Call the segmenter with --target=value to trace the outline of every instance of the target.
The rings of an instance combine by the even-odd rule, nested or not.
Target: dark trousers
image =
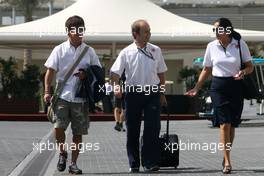
[[[151,167],[158,164],[160,156],[159,142],[160,124],[160,93],[154,93],[147,95],[136,93],[127,93],[125,98],[126,110],[126,115],[127,137],[127,151],[129,162],[131,168],[140,168],[139,145],[140,129],[141,125],[142,115],[143,115],[144,124],[143,139],[143,144],[141,150],[142,167],[143,166]]]

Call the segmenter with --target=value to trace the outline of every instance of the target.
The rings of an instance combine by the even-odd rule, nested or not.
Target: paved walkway
[[[16,166],[22,162],[32,151],[33,147],[33,143],[40,142],[43,137],[47,135],[51,129],[51,125],[47,122],[10,122],[0,121],[0,175],[3,176],[7,175],[14,170]]]
[[[170,133],[179,135],[179,138],[182,144],[182,149],[180,152],[180,164],[178,169],[163,169],[153,175],[223,175],[220,171],[222,159],[222,152],[215,148],[219,140],[219,129],[211,127],[210,121],[204,120],[196,121],[172,121],[170,124]],[[116,132],[113,128],[115,122],[92,122],[91,127],[89,131],[89,135],[84,137],[84,141],[87,150],[81,154],[78,162],[78,166],[83,169],[84,175],[128,175],[128,162],[125,149],[126,133],[122,132]],[[246,103],[243,118],[252,119],[244,122],[236,131],[236,136],[234,146],[232,149],[232,156],[234,175],[243,175],[241,176],[251,175],[262,176],[264,173],[264,116],[256,116],[257,104],[250,106]],[[0,161],[1,175],[6,175],[20,163],[23,159],[32,149],[32,142],[36,141],[40,142],[41,138],[47,134],[50,130],[52,126],[44,122],[39,123],[25,122],[0,122],[1,139],[9,140],[14,139],[13,143],[10,143],[9,147],[1,147],[0,152]],[[31,162],[28,162],[27,170],[23,172],[16,172],[22,175],[40,175],[53,176],[68,175],[67,171],[60,173],[56,171],[57,156],[55,153],[47,153],[34,157]],[[67,141],[70,142],[71,138],[71,131],[67,132]],[[165,121],[163,121],[161,134],[165,132]],[[190,149],[190,145],[194,143],[200,147]],[[184,149],[184,144],[189,145],[189,149]],[[52,139],[47,137],[44,139],[52,141]],[[135,175],[148,175],[140,173]],[[21,154],[15,154],[20,151]],[[50,155],[43,157],[42,155]],[[19,134],[17,137],[15,134]],[[18,144],[20,147],[16,147]],[[39,164],[41,167],[37,167]]]
[[[206,121],[197,121],[193,122],[187,121],[175,121],[171,123],[171,133],[177,133],[182,143],[190,144],[193,143],[199,144],[204,147],[199,150],[192,149],[188,149],[180,151],[180,164],[178,170],[161,170],[157,175],[171,175],[175,174],[182,175],[222,175],[220,171],[222,158],[222,152],[215,150],[215,143],[217,143],[219,139],[219,130],[216,128],[207,127],[211,125]],[[88,151],[80,155],[79,167],[83,169],[84,175],[127,175],[128,168],[128,164],[125,147],[125,133],[115,132],[113,129],[113,123],[107,122],[101,123],[93,123],[90,131],[90,135],[84,138],[84,142],[95,143],[100,143],[100,150],[96,151]],[[264,175],[264,153],[263,149],[264,143],[264,126],[257,127],[256,128],[252,122],[252,126],[242,127],[237,130],[235,142],[232,153],[234,173],[238,175]],[[66,174],[55,171],[54,175],[57,176]],[[211,145],[211,147],[206,147],[206,144]],[[164,130],[165,121],[162,124]]]

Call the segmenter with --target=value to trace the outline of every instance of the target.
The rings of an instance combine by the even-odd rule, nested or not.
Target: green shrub
[[[186,90],[187,91],[193,88],[195,88],[194,87],[198,80],[201,69],[197,68],[188,68],[188,66],[186,66],[180,70],[179,73],[180,79],[177,81],[181,82],[183,81],[185,82]],[[204,97],[208,96],[209,92],[210,84],[210,80],[206,80],[203,85],[199,92],[198,91],[198,96],[200,97]]]
[[[19,76],[18,71],[18,69],[16,60],[12,57],[11,57],[7,60],[3,60],[5,59],[0,58],[0,73],[2,89],[0,92],[0,96],[5,97],[12,98],[29,99],[38,98],[39,96],[39,92],[40,86],[39,88],[40,78],[40,71],[38,66],[34,65],[27,65],[25,70],[23,70]]]

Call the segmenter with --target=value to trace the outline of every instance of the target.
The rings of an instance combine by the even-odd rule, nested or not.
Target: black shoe
[[[225,158],[223,158],[222,165],[223,170],[225,166]]]
[[[78,175],[82,174],[82,170],[78,168],[76,164],[71,164],[69,167],[69,173],[72,174]]]
[[[223,170],[222,171],[223,174],[231,174],[232,166],[225,166]]]
[[[148,167],[144,166],[144,168],[143,166],[144,172],[155,172],[159,170],[160,169],[159,166]]]
[[[120,129],[120,131],[125,132],[126,131],[123,127],[123,123],[119,123]]]
[[[132,173],[139,173],[139,168],[129,168],[129,172]]]
[[[113,128],[116,130],[120,132],[121,131],[121,127],[120,127],[119,123],[116,123],[115,127]]]
[[[59,172],[63,172],[66,168],[67,156],[67,152],[63,152],[65,153],[60,153],[59,155],[59,159],[57,165],[57,169]]]

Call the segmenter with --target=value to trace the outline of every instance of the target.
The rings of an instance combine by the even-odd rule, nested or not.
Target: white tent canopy
[[[35,21],[17,25],[0,28],[0,45],[16,44],[35,43],[41,44],[56,43],[60,42],[66,38],[65,29],[65,22],[67,18],[74,15],[78,15],[84,18],[86,25],[86,32],[85,37],[92,43],[128,42],[132,40],[130,32],[130,27],[133,21],[140,19],[144,19],[148,21],[151,27],[152,37],[152,41],[167,43],[204,43],[210,41],[214,36],[212,32],[212,26],[189,20],[173,14],[146,0],[79,0],[71,6],[51,16]],[[264,32],[240,30],[241,33],[244,39],[248,41],[264,41]]]

